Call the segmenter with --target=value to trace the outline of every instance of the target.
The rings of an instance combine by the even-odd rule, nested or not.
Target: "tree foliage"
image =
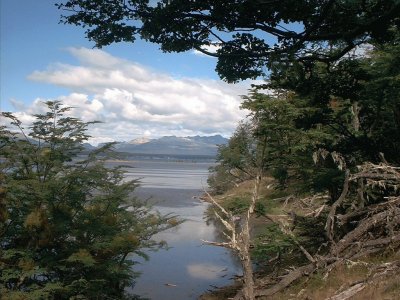
[[[65,107],[58,101],[45,102],[48,109],[46,113],[34,115],[35,119],[28,131],[23,128],[21,122],[10,113],[3,113],[3,117],[11,121],[12,127],[1,126],[0,139],[1,158],[0,171],[0,294],[7,299],[120,299],[128,298],[124,290],[128,286],[133,284],[135,275],[133,268],[135,255],[145,255],[143,249],[157,249],[163,245],[151,240],[154,234],[171,226],[170,217],[164,217],[151,210],[132,196],[137,182],[124,180],[124,171],[118,167],[112,168],[106,167],[104,160],[112,154],[111,144],[105,146],[88,154],[84,153],[82,143],[88,139],[87,128],[90,124],[69,116],[70,107]],[[14,132],[15,128],[20,129],[19,133]]]
[[[345,260],[382,252],[400,247],[400,222],[398,215],[400,208],[400,181],[399,164],[400,143],[399,108],[400,99],[399,78],[399,45],[397,37],[394,42],[374,46],[371,50],[357,57],[344,58],[333,64],[319,62],[310,67],[294,61],[291,65],[281,65],[272,72],[268,87],[272,89],[265,94],[260,90],[254,90],[244,98],[243,107],[249,110],[251,134],[248,141],[263,140],[267,142],[263,158],[266,171],[277,179],[281,188],[290,187],[292,196],[286,199],[292,201],[288,215],[267,216],[273,225],[265,227],[265,232],[254,239],[255,246],[251,256],[263,264],[264,270],[272,271],[271,262],[297,264],[301,265],[308,261],[309,265],[304,265],[285,275],[279,283],[269,288],[259,286],[255,292],[255,296],[269,296],[286,287],[295,280],[320,268],[330,271]],[[220,151],[217,168],[232,159],[232,153]],[[233,198],[226,202],[226,209],[235,200],[239,209],[240,199]],[[269,281],[277,280],[273,275],[269,275]]]
[[[310,1],[288,0],[275,1],[263,0],[213,1],[208,0],[200,1],[172,0],[153,1],[143,0],[114,1],[66,0],[57,5],[66,12],[61,21],[86,28],[87,37],[95,42],[98,48],[117,42],[134,42],[138,37],[160,45],[164,52],[182,52],[194,49],[218,58],[216,70],[222,78],[230,82],[257,77],[265,74],[267,69],[274,69],[276,65],[291,63],[297,61],[310,66],[315,61],[332,62],[336,61],[359,45],[376,42],[382,43],[393,40],[393,26],[399,26],[400,5],[397,0],[366,0],[340,1],[336,0]],[[219,49],[215,52],[209,50],[209,46],[215,46]]]
[[[132,42],[138,37],[157,44],[166,52],[182,52],[194,49],[218,59],[216,69],[222,79],[231,82],[267,75],[268,79],[262,88],[268,88],[272,93],[255,90],[244,98],[243,107],[250,111],[250,122],[241,124],[226,147],[220,147],[217,165],[209,182],[217,191],[223,191],[225,183],[245,179],[247,174],[256,179],[251,205],[238,232],[231,214],[213,200],[225,217],[218,216],[231,233],[227,243],[213,243],[236,249],[242,256],[245,280],[244,297],[251,300],[253,296],[269,296],[304,274],[314,272],[320,265],[332,268],[343,259],[380,251],[390,245],[398,248],[400,224],[398,216],[399,209],[400,121],[400,32],[400,2],[396,0],[343,0],[304,1],[282,0],[195,1],[167,0],[152,2],[144,0],[118,1],[69,0],[59,4],[59,8],[68,11],[61,21],[87,28],[87,35],[99,47],[122,41]],[[249,220],[257,202],[260,179],[266,169],[278,179],[281,187],[292,186],[311,195],[311,203],[318,192],[324,205],[299,219],[293,212],[292,224],[295,229],[283,228],[280,233],[290,236],[290,244],[285,238],[260,250],[269,253],[281,244],[287,248],[296,247],[310,263],[288,274],[280,283],[269,289],[253,292],[251,285],[253,281],[249,254],[250,242]],[[265,145],[263,155],[259,156],[259,144]]]
[[[243,181],[254,177],[256,166],[255,156],[256,152],[256,141],[253,135],[251,123],[241,122],[229,140],[228,144],[219,146],[216,160],[218,165],[210,168],[210,175],[208,179],[208,183],[214,194],[220,194]]]

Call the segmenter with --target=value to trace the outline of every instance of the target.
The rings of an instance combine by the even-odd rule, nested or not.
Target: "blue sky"
[[[139,41],[134,45],[126,43],[115,44],[99,50],[93,48],[93,43],[85,39],[84,30],[75,26],[59,24],[59,17],[61,13],[50,0],[0,0],[1,36],[1,90],[0,107],[2,111],[12,111],[26,122],[32,120],[29,115],[43,110],[42,100],[61,99],[68,105],[80,108],[72,112],[85,121],[95,118],[106,122],[91,131],[94,143],[112,140],[129,140],[143,135],[153,137],[168,135],[222,134],[228,137],[245,113],[239,110],[240,96],[246,93],[249,83],[244,83],[234,86],[221,82],[214,70],[216,62],[214,58],[202,56],[193,52],[168,54],[162,53],[157,45]]]
[[[94,44],[86,39],[84,35],[84,29],[70,25],[59,24],[59,17],[63,12],[57,9],[54,4],[56,0],[42,0],[38,1],[32,0],[0,0],[1,10],[1,75],[2,80],[1,99],[33,97],[32,93],[42,91],[52,97],[57,96],[59,89],[34,83],[26,79],[28,75],[35,70],[42,69],[54,62],[74,63],[74,59],[65,51],[69,47],[82,47],[93,48]],[[214,70],[216,61],[212,58],[198,57],[185,53],[162,53],[156,45],[139,40],[134,45],[127,43],[119,43],[101,49],[119,57],[135,61],[163,72],[167,72],[175,76],[190,76],[219,79]],[[2,107],[8,103],[2,103]],[[6,110],[11,108],[5,106]]]

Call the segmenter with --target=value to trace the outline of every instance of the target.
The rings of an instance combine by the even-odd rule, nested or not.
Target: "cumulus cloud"
[[[134,62],[122,59],[98,49],[76,48],[68,48],[69,53],[79,60],[79,65],[74,65],[58,63],[49,66],[46,70],[36,71],[29,75],[30,80],[47,83],[67,88],[71,91],[69,95],[58,97],[64,104],[75,107],[73,114],[85,121],[99,120],[105,123],[96,126],[90,133],[95,137],[92,142],[129,140],[144,135],[155,137],[166,135],[175,135],[179,136],[220,134],[229,136],[236,126],[238,121],[247,113],[239,109],[241,101],[240,95],[246,94],[250,84],[231,85],[220,81],[191,78],[177,79],[167,74],[161,73]],[[35,113],[44,108],[40,103],[43,99],[36,99],[30,106],[25,108],[24,113]],[[15,101],[15,107],[20,109],[21,105]]]

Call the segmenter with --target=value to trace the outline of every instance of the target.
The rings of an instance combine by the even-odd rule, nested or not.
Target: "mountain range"
[[[129,154],[152,155],[188,156],[215,156],[217,153],[218,145],[226,144],[229,140],[219,135],[215,135],[213,136],[190,136],[184,137],[166,136],[156,139],[151,139],[144,137],[138,138],[128,142],[117,142],[114,147],[116,151]]]

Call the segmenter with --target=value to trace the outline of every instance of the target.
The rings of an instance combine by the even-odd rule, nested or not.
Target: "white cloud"
[[[218,42],[214,42],[213,44],[205,46],[202,47],[202,49],[208,52],[212,53],[216,53],[218,49],[222,48],[221,47]],[[193,54],[200,56],[202,56],[209,57],[209,56],[200,51],[194,49]]]
[[[241,101],[240,95],[246,94],[250,83],[231,85],[220,81],[189,78],[177,79],[167,74],[160,73],[136,63],[115,57],[103,51],[83,48],[69,48],[68,51],[81,62],[77,65],[57,63],[42,71],[36,71],[29,75],[30,80],[48,83],[68,88],[72,93],[59,97],[65,105],[76,107],[72,114],[86,121],[99,120],[104,122],[91,130],[90,135],[97,137],[91,141],[96,142],[107,140],[129,140],[143,135],[155,137],[166,135],[201,135],[220,134],[229,136],[236,126],[238,121],[247,114],[239,109]],[[31,105],[24,110],[25,113],[35,113],[44,108],[39,108],[40,99],[36,99]],[[15,102],[16,109],[23,108]]]

